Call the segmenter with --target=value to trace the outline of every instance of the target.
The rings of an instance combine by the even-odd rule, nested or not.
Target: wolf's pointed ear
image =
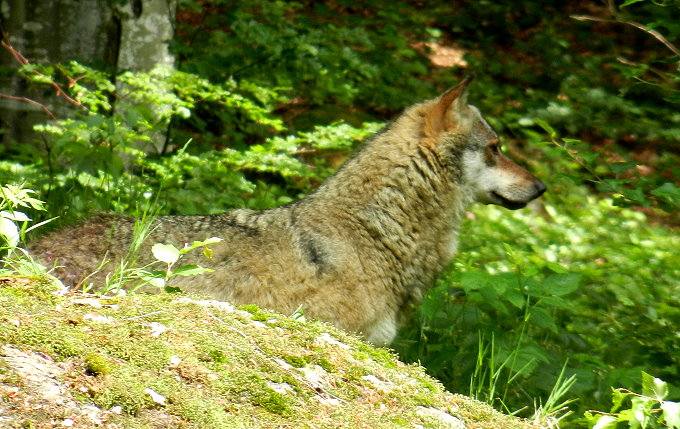
[[[429,112],[426,113],[424,127],[424,134],[429,137],[433,137],[452,127],[450,111],[453,113],[453,117],[459,117],[461,111],[467,104],[467,87],[472,80],[472,76],[468,76],[462,82],[446,91],[438,98],[436,103]]]

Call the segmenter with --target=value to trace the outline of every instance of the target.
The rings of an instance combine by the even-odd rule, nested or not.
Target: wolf
[[[194,277],[182,277],[177,286],[183,290],[238,304],[254,304],[289,315],[301,306],[306,316],[329,322],[344,330],[360,334],[373,344],[388,345],[409,312],[455,255],[458,241],[458,229],[466,209],[474,202],[499,205],[513,210],[521,208],[544,193],[546,185],[503,154],[500,139],[475,106],[466,103],[469,78],[437,97],[412,106],[368,141],[327,180],[308,196],[284,206],[262,211],[238,209],[223,214],[207,216],[159,216],[153,222],[153,230],[141,251],[142,263],[150,262],[151,244],[159,242],[178,246],[215,236],[224,240],[213,245],[211,259],[188,253],[186,263],[198,263],[214,271]],[[30,246],[30,251],[45,263],[59,263],[57,274],[66,284],[76,285],[98,268],[105,257],[111,262],[89,279],[100,281],[123,259],[132,239],[135,219],[122,216],[100,215],[82,224],[49,235]]]

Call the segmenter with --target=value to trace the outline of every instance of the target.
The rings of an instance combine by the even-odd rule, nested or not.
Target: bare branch
[[[48,108],[42,104],[34,100],[24,97],[20,97],[8,95],[0,93],[0,98],[4,98],[21,101],[30,103],[31,104],[35,105],[42,109],[52,120],[56,120],[56,118]]]
[[[632,21],[613,19],[600,18],[598,17],[583,15],[571,15],[572,19],[583,21],[592,21],[608,23],[615,23],[629,25],[645,32],[651,35],[663,44],[677,56],[680,56],[680,50],[676,47],[662,35],[656,31],[636,22]]]
[[[24,57],[21,53],[12,47],[10,43],[6,42],[7,36],[5,35],[3,40],[0,40],[0,45],[9,51],[10,53],[21,66],[26,65],[30,63],[30,61]],[[61,96],[73,105],[80,107],[84,110],[88,110],[86,106],[68,95],[59,84],[50,79],[50,85],[55,88],[57,96]],[[33,73],[40,76],[45,76],[45,75],[34,69]],[[73,79],[67,76],[70,82],[74,81]],[[23,100],[23,97],[17,97],[15,99]],[[31,99],[30,102],[36,103],[43,106]],[[54,116],[50,112],[50,115],[54,120]],[[28,98],[22,101],[29,101]],[[6,96],[6,98],[10,98],[10,96]]]
[[[649,71],[657,76],[665,82],[668,86],[673,84],[673,80],[666,75],[665,73],[647,65]],[[617,57],[617,61],[623,64],[634,67],[641,66],[641,64],[627,59],[623,57]],[[638,78],[637,79],[642,81],[642,79]]]

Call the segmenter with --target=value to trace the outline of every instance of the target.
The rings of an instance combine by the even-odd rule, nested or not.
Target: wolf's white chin
[[[527,203],[522,201],[514,201],[504,197],[500,194],[495,191],[490,191],[489,196],[492,204],[500,205],[506,208],[513,210],[519,209],[525,207]]]

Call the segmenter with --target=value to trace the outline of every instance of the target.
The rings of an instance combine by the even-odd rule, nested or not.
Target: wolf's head
[[[424,113],[424,127],[425,143],[431,145],[446,163],[455,181],[466,188],[477,202],[501,205],[512,210],[524,207],[527,203],[543,194],[547,187],[530,173],[503,154],[501,150],[501,142],[497,134],[481,115],[477,108],[466,103],[467,87],[472,79],[468,78],[458,85],[450,89],[428,104]]]

